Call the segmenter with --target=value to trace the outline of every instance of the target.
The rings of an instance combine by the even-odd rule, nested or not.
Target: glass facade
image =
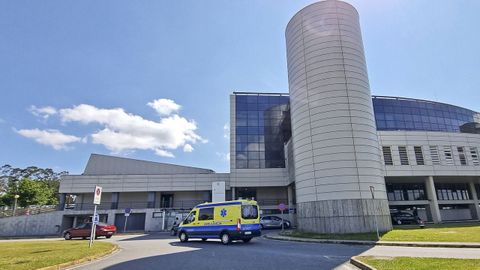
[[[469,188],[468,184],[464,183],[452,184],[447,183],[443,184],[444,183],[439,183],[435,185],[438,200],[470,200],[471,196],[470,195]]]
[[[474,122],[474,117],[477,113],[473,111],[452,105],[428,101],[402,98],[373,96],[373,104],[376,120],[377,130],[411,130],[432,131],[455,132],[461,132],[460,128],[463,124]]]
[[[386,185],[387,191],[387,196],[389,201],[397,201],[418,200],[426,200],[427,198],[426,196],[425,185],[420,183],[414,184],[387,183]]]
[[[235,149],[236,169],[243,169],[272,168],[285,168],[284,144],[291,132],[289,114],[289,99],[288,95],[276,94],[264,94],[244,93],[246,94],[235,93],[235,111],[236,123],[235,128],[236,140]]]

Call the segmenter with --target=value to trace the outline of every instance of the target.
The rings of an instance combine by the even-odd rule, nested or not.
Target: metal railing
[[[171,204],[163,204],[159,202],[136,201],[130,202],[103,202],[99,205],[97,207],[98,210],[124,209],[126,208],[137,209],[155,208],[174,209],[191,209],[197,205],[205,202],[206,201],[194,200],[185,200],[181,201],[174,201],[173,205]],[[94,203],[75,203],[73,204],[65,204],[64,210],[73,210],[77,211],[88,210],[94,210]]]
[[[46,205],[42,206],[31,206],[22,208],[10,209],[0,210],[0,218],[7,217],[17,216],[28,215],[34,215],[58,210],[58,205]]]

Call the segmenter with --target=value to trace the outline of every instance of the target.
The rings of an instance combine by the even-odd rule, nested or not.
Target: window
[[[192,211],[185,219],[183,222],[183,224],[188,224],[193,222],[194,220],[195,222],[196,212],[197,211]]]
[[[440,165],[440,162],[438,148],[437,146],[429,146],[431,159],[432,159],[432,164],[435,165]]]
[[[406,146],[399,146],[398,149],[399,152],[401,165],[409,165],[408,155],[407,153]]]
[[[257,206],[253,205],[243,205],[241,206],[242,218],[245,219],[257,219],[258,217],[258,210]]]
[[[445,146],[443,147],[445,159],[446,161],[446,165],[454,165],[453,157],[452,155],[452,151],[450,146]]]
[[[201,208],[199,211],[199,220],[213,220],[214,218],[214,208],[212,207],[210,208]]]
[[[392,154],[391,155],[391,150],[390,146],[383,146],[382,148],[384,160],[385,165],[393,165]]]
[[[457,147],[457,150],[458,152],[461,165],[468,165],[467,162],[466,155],[465,157],[464,147]]]
[[[241,94],[236,94],[235,99],[236,105],[235,109],[236,127],[235,125],[236,135],[236,169],[243,169],[280,168],[285,168],[285,160],[283,148],[285,143],[291,136],[291,128],[289,118],[289,97],[281,95]]]
[[[416,161],[417,165],[425,165],[424,160],[422,149],[422,147],[420,146],[414,146],[414,149]]]
[[[427,200],[426,195],[425,188],[424,184],[404,184],[390,183],[386,183],[387,192],[387,196],[389,201],[396,201],[417,200]]]
[[[470,198],[469,189],[468,184],[464,183],[461,183],[457,184],[435,184],[438,200],[469,200]]]
[[[470,154],[472,161],[472,162],[474,166],[479,166],[480,164],[478,154],[478,152],[476,147],[470,147]]]

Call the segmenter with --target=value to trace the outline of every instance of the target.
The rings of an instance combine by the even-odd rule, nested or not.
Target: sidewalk
[[[480,243],[451,242],[409,242],[387,241],[375,241],[353,240],[345,240],[323,239],[301,238],[297,237],[283,236],[278,234],[278,231],[273,233],[269,233],[264,236],[269,239],[288,241],[308,242],[313,243],[323,243],[340,244],[361,245],[384,246],[392,246],[413,247],[446,248],[480,248]],[[480,254],[480,250],[476,251]]]

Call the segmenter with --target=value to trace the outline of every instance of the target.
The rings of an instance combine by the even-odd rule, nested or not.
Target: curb
[[[377,270],[377,269],[369,265],[358,260],[356,256],[355,256],[350,259],[350,263],[356,267],[362,270]]]
[[[86,262],[90,262],[94,260],[102,259],[120,250],[118,245],[114,244],[113,243],[113,247],[110,250],[105,253],[97,255],[94,255],[79,259],[72,261],[46,267],[37,269],[38,270],[55,270],[64,269],[78,265]]]
[[[270,235],[268,234],[263,236],[266,238],[275,240],[290,241],[304,242],[315,243],[341,244],[358,245],[371,245],[392,246],[415,247],[432,247],[455,248],[480,248],[480,243],[468,243],[464,244],[458,243],[443,243],[439,242],[435,243],[408,242],[399,242],[377,241],[372,241],[350,240],[321,239],[304,238],[292,237],[276,235]]]

